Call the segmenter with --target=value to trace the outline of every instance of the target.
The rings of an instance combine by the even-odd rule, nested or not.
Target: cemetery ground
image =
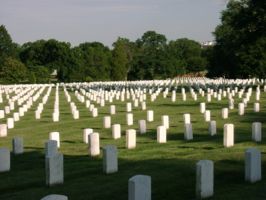
[[[134,117],[134,125],[130,126],[126,125],[126,103],[130,100],[109,102],[103,107],[98,106],[98,117],[93,118],[84,103],[80,103],[73,92],[69,91],[72,100],[76,105],[81,118],[74,120],[69,106],[61,86],[59,90],[59,100],[60,122],[53,122],[52,118],[55,96],[54,86],[39,121],[35,119],[34,112],[44,93],[20,121],[16,122],[14,129],[9,129],[7,137],[0,138],[0,147],[8,147],[11,151],[13,137],[18,136],[23,137],[24,143],[24,153],[20,155],[11,155],[11,171],[0,174],[0,200],[37,200],[49,194],[63,194],[74,200],[104,200],[109,199],[124,200],[128,198],[128,179],[137,174],[150,175],[152,182],[152,200],[195,199],[196,171],[196,162],[207,159],[214,161],[214,196],[209,198],[222,200],[229,199],[266,199],[266,137],[265,133],[266,109],[266,93],[262,91],[260,102],[261,109],[257,114],[253,110],[253,104],[256,98],[253,93],[243,116],[238,115],[238,104],[241,100],[235,97],[235,108],[229,111],[228,119],[221,119],[221,109],[228,106],[228,99],[223,97],[222,101],[212,98],[212,102],[206,102],[206,96],[202,97],[198,94],[198,100],[194,101],[188,92],[186,101],[183,100],[179,89],[176,102],[172,102],[170,92],[167,98],[163,98],[162,93],[154,102],[150,101],[149,95],[147,95],[147,110],[143,111],[140,107],[136,108],[132,105]],[[64,156],[64,184],[51,187],[45,185],[45,164],[44,145],[52,131],[60,132],[61,145],[59,150]],[[102,162],[102,155],[93,158],[88,155],[88,147],[82,140],[84,128],[91,128],[100,134],[100,147],[110,144],[116,145],[118,149],[118,172],[106,175],[103,171]],[[245,181],[245,150],[251,147],[256,147],[262,152],[262,180],[252,184]],[[109,108],[111,104],[116,105],[116,114],[111,116],[112,124],[122,124],[122,137],[116,140],[112,138],[111,128],[103,129],[103,116],[110,115]],[[211,137],[208,132],[209,123],[204,121],[204,115],[199,112],[199,102],[205,102],[207,107],[211,112],[211,119],[217,121],[217,135]],[[161,123],[161,115],[169,115],[170,127],[167,131],[167,143],[159,144],[156,140],[156,129]],[[228,148],[223,147],[223,126],[227,123],[233,123],[235,127],[235,146]],[[125,129],[137,129],[137,145],[135,149],[125,149]],[[184,141],[184,126],[183,113],[190,113],[193,130],[193,141]],[[140,135],[138,131],[138,120],[145,119],[149,109],[154,110],[154,122],[147,122],[147,133]],[[252,122],[262,122],[262,142],[258,143],[251,141]],[[1,108],[7,103],[4,97],[4,103],[0,104]],[[4,119],[0,119],[0,123],[6,123]]]

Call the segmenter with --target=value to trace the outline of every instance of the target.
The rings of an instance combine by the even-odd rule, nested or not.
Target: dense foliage
[[[222,75],[226,77],[236,78],[253,77],[266,77],[266,0],[231,0],[228,4],[226,9],[222,14],[222,23],[216,29],[214,33],[216,38],[216,44],[214,47],[212,52],[209,52],[210,63],[209,74],[212,76],[220,76]]]
[[[1,83],[40,83],[49,82],[51,79],[65,82],[76,81],[90,81],[121,80],[168,78],[174,77],[179,74],[190,72],[205,70],[206,60],[202,55],[202,49],[200,44],[194,41],[186,39],[181,39],[174,41],[167,42],[166,37],[153,31],[148,31],[139,39],[134,42],[130,41],[126,38],[119,38],[113,44],[113,48],[111,49],[99,42],[85,42],[75,47],[71,47],[70,43],[62,42],[53,39],[47,40],[40,40],[32,42],[28,42],[20,46],[13,43],[11,38],[4,26],[1,26],[0,33],[0,47],[1,51],[0,62],[1,67],[0,72],[3,75],[9,74],[9,70],[19,70],[23,65],[23,78],[11,76],[7,79],[3,76],[0,77]],[[50,75],[57,69],[56,78]]]

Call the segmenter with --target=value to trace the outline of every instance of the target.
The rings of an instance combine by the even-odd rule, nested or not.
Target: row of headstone
[[[64,180],[63,169],[63,155],[57,152],[57,142],[53,140],[46,141],[45,147],[46,151],[45,156],[46,184],[52,186],[58,184],[62,184]],[[213,196],[214,192],[214,169],[213,162],[209,160],[202,160],[196,163],[196,196],[199,198],[207,198]],[[245,155],[245,180],[252,183],[256,182],[261,180],[261,152],[255,148],[251,148],[246,150]],[[151,178],[148,176],[138,175],[129,179],[129,193],[128,199],[138,200],[143,199],[151,199]],[[118,170],[117,148],[112,145],[108,145],[103,148],[103,169],[104,173],[108,174],[117,172]],[[0,172],[5,172],[10,170],[10,151],[6,148],[0,148]],[[162,126],[164,129],[166,128]]]
[[[78,85],[77,89],[79,89],[82,94],[82,96],[78,91],[78,90],[75,90],[75,94],[77,97],[81,102],[85,102],[84,97],[89,97],[89,99],[91,99],[86,101],[86,106],[90,105],[92,103],[89,101],[97,101],[95,102],[102,105],[100,106],[103,106],[101,102],[109,98],[108,95],[113,95],[117,93],[113,90],[110,91],[112,92],[109,92],[103,89],[100,89],[100,91],[89,90],[89,92],[88,92],[84,89],[82,89],[87,87],[80,88],[82,84],[78,84]],[[222,94],[222,96],[227,96],[228,93],[229,103],[229,104],[233,104],[233,100],[232,98],[235,94],[235,92],[238,92],[238,89],[236,86],[235,89],[231,90],[230,88],[226,88],[226,90],[219,89],[218,93],[216,93],[213,89],[207,88],[207,93],[216,97],[217,95]],[[204,112],[204,117],[207,122],[211,121],[211,115],[210,110],[206,110],[206,108],[201,108],[201,112]],[[223,108],[222,111],[222,116],[223,120],[228,118],[229,111],[228,113],[228,108]],[[127,112],[131,112],[132,110],[132,103],[128,101],[127,106]],[[128,118],[127,123],[128,125],[132,125],[132,115],[130,114],[126,117]],[[149,90],[149,93],[155,95],[156,98],[158,92],[162,91],[161,87],[154,93],[151,91],[153,90]],[[134,98],[135,98],[134,92],[138,93],[141,90],[130,90],[129,94],[132,94]],[[135,108],[138,104],[138,100],[139,99],[134,99],[133,104],[134,102],[134,106]],[[251,96],[250,95],[252,91],[252,88],[248,88],[247,96]],[[114,105],[113,104],[110,108],[110,114],[112,114],[114,109]],[[94,109],[95,114],[91,114],[95,117],[98,116],[98,111]],[[185,93],[185,89],[181,87],[181,92],[183,96]],[[190,88],[190,92],[194,94],[195,92],[193,88]],[[244,89],[241,89],[239,92],[244,93]],[[231,105],[229,105],[229,109],[230,108],[234,107]],[[200,87],[200,92],[204,92]],[[108,83],[109,86],[113,83]],[[257,109],[258,108],[258,104],[256,104]],[[104,82],[100,84],[104,85]],[[91,112],[93,109],[92,107]],[[174,89],[173,92],[175,91]],[[255,108],[255,103],[254,106]]]
[[[51,92],[52,88],[52,86],[50,86],[47,91],[43,98],[42,97],[42,102],[39,103],[36,110],[35,111],[35,119],[37,119],[37,120],[41,118],[41,115],[43,111],[44,106],[47,102]]]
[[[118,100],[117,96],[125,96],[120,94],[125,94],[129,100],[131,94],[132,99],[137,96],[139,98],[142,94],[143,88],[154,88],[148,90],[150,94],[156,94],[157,91],[164,91],[169,88],[176,87],[181,84],[186,83],[191,86],[189,91],[194,94],[195,92],[193,88],[194,86],[198,86],[211,85],[223,85],[227,84],[228,85],[233,84],[231,85],[236,85],[235,90],[228,87],[224,90],[220,89],[216,92],[212,89],[208,88],[203,90],[200,88],[199,92],[201,93],[205,91],[211,95],[215,96],[219,96],[220,93],[222,96],[226,96],[226,93],[231,92],[233,93],[238,92],[237,87],[244,87],[249,84],[262,83],[262,82],[257,80],[253,81],[249,80],[229,80],[223,79],[223,81],[217,80],[204,79],[196,78],[198,79],[192,78],[194,79],[186,79],[182,80],[182,79],[150,81],[123,82],[101,82],[85,83],[79,84],[81,83],[61,84],[65,87],[68,87],[77,88],[81,90],[83,95],[89,96],[84,88],[91,87],[89,88],[97,88],[97,90],[91,89],[89,92],[93,91],[97,94],[90,94],[90,97],[95,96],[96,99],[103,97],[108,100],[109,96],[114,97]],[[105,88],[114,85],[119,85],[121,86],[118,94],[115,93],[113,89],[109,92],[106,90],[98,88]],[[182,95],[185,94],[185,89],[183,88],[181,89]],[[82,101],[82,99],[78,98],[79,96],[76,95],[79,100]],[[122,88],[130,88],[128,89],[120,89]]]
[[[157,143],[167,143],[167,130],[169,127],[169,117],[165,114],[162,118],[162,125],[157,127]],[[224,124],[224,130],[223,137],[224,135],[223,143],[225,147],[229,147],[234,146],[234,124]],[[193,140],[193,130],[192,125],[190,119],[190,114],[185,113],[184,116],[184,140]],[[126,132],[126,148],[131,149],[136,147],[136,130],[132,129],[128,129]],[[252,125],[252,140],[259,142],[261,141],[261,132],[262,126],[260,122],[254,122]],[[112,139],[119,139],[121,136],[121,124],[113,124],[112,127]],[[208,128],[209,135],[212,136],[216,135],[217,133],[216,121],[210,121]],[[139,130],[140,134],[146,133],[146,120],[139,120]],[[91,129],[84,129],[83,140],[86,144],[89,141],[88,136],[94,131]],[[104,128],[111,127],[111,120],[109,115],[104,118]],[[99,155],[99,145],[97,145],[97,150]]]
[[[21,107],[17,108],[19,112],[15,112],[13,113],[13,117],[8,117],[6,122],[6,126],[5,124],[1,124],[0,127],[0,137],[4,137],[7,136],[7,132],[6,128],[9,129],[13,129],[15,126],[15,122],[19,121],[21,116],[22,118],[28,110],[32,107],[33,103],[33,102],[37,101],[37,100],[43,92],[45,88],[46,87],[41,87],[40,91],[39,89],[38,91],[36,90],[40,88],[38,87],[37,87],[31,91],[27,95],[23,100],[24,101],[20,101],[20,104],[21,106],[22,102],[27,100],[26,104],[25,104]],[[11,105],[11,110],[14,110],[15,103],[12,101],[8,103]],[[1,112],[2,117],[4,117],[3,112]],[[34,92],[37,91],[37,93],[35,95]]]
[[[223,134],[224,138],[223,139],[223,143],[225,147],[229,147],[234,146],[234,125],[232,124],[225,124],[223,130],[224,130]],[[193,132],[192,125],[190,121],[190,114],[186,114],[188,113],[184,114],[184,139],[187,140],[192,140],[193,138]],[[262,136],[262,123],[260,122],[253,122],[252,125],[252,140],[256,142],[261,142]],[[215,122],[214,120],[209,122],[208,131],[211,136],[213,136],[217,134],[217,130],[216,121]],[[157,129],[157,136],[158,134],[158,127]]]
[[[206,198],[210,197],[214,195],[214,168],[213,161],[207,160],[202,160],[196,163],[196,196],[201,199],[202,198]],[[151,177],[144,175],[135,175],[129,179],[128,184],[128,200],[151,200]],[[245,180],[253,183],[261,180],[261,154],[258,150],[254,148],[249,148],[245,153]],[[103,168],[105,173],[113,173],[117,171],[117,149],[112,146],[104,146]]]
[[[60,115],[59,106],[59,85],[56,85],[55,91],[55,95],[54,110],[52,115],[53,121],[54,122],[59,122]]]
[[[33,102],[37,101],[40,96],[43,92],[47,86],[48,85],[36,85],[34,86],[30,86],[26,88],[27,89],[21,91],[19,90],[20,93],[15,96],[14,95],[11,99],[9,96],[7,97],[8,103],[8,105],[6,105],[4,110],[0,110],[0,118],[4,118],[5,116],[5,114],[11,114],[11,111],[15,110],[16,104],[21,107],[18,107],[18,112],[14,112],[13,115],[14,121],[19,121],[19,117],[25,116],[24,115],[24,113],[28,111],[28,109],[32,106]],[[21,104],[25,103],[24,104],[24,105]]]
[[[196,196],[201,199],[202,198],[208,198],[214,195],[214,168],[213,161],[207,160],[202,160],[196,163]],[[254,148],[250,148],[245,151],[245,180],[251,183],[254,183],[261,180],[261,153],[258,149]]]

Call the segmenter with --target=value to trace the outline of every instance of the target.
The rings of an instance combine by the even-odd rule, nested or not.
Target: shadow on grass
[[[238,122],[245,123],[250,123],[250,127],[252,124],[252,122],[258,122],[265,123],[266,121],[266,113],[264,112],[260,112],[256,113],[247,113],[243,116],[245,117]]]
[[[11,158],[12,167],[10,172],[0,173],[0,199],[15,200],[23,199],[32,200],[41,199],[43,196],[54,193],[67,195],[69,199],[82,200],[86,200],[95,199],[99,200],[108,199],[115,199],[122,200],[127,199],[128,179],[137,174],[143,174],[151,176],[152,180],[152,199],[164,200],[179,199],[195,199],[195,165],[198,160],[177,158],[167,158],[167,154],[164,158],[150,159],[148,154],[136,159],[134,150],[129,150],[129,157],[125,159],[125,155],[119,158],[119,172],[113,174],[107,175],[102,172],[102,156],[92,158],[88,156],[78,156],[64,155],[64,168],[65,180],[63,185],[59,185],[52,187],[45,186],[45,175],[44,154],[39,151],[28,152],[17,156],[12,155]],[[264,180],[256,184],[251,184],[244,182],[244,160],[228,158],[215,161],[215,195],[212,199],[261,199],[261,197],[266,197],[265,191],[266,181]],[[263,160],[262,167],[266,168],[266,162]],[[179,148],[187,148],[182,146]],[[204,154],[201,159],[204,159]]]

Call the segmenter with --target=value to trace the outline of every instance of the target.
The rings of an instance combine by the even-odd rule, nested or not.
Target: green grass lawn
[[[112,116],[112,124],[119,122],[122,126],[122,137],[118,141],[111,138],[111,129],[103,129],[103,117],[109,114],[109,107],[112,103],[106,103],[105,107],[97,106],[99,114],[98,118],[92,118],[91,114],[85,106],[78,101],[73,92],[69,92],[80,113],[80,119],[74,120],[71,114],[70,106],[61,87],[59,92],[60,102],[60,122],[52,122],[52,116],[55,93],[54,87],[40,119],[35,121],[34,112],[46,90],[39,99],[20,121],[15,123],[15,128],[8,131],[8,137],[0,138],[0,147],[7,147],[12,150],[12,137],[21,136],[24,140],[25,153],[17,156],[11,155],[11,172],[0,173],[0,200],[38,200],[49,194],[63,194],[68,196],[70,200],[104,200],[109,199],[126,200],[128,193],[128,178],[138,174],[150,175],[152,179],[152,200],[195,199],[195,167],[197,160],[208,159],[214,161],[214,195],[211,199],[223,200],[230,199],[266,199],[266,137],[265,133],[266,109],[266,93],[261,92],[261,112],[253,113],[253,104],[255,100],[255,94],[254,90],[244,116],[238,116],[237,104],[240,100],[235,96],[235,110],[229,110],[229,118],[225,120],[221,119],[221,109],[228,106],[227,98],[219,101],[213,98],[211,103],[206,103],[206,108],[211,110],[211,118],[217,121],[217,136],[208,136],[208,123],[204,121],[204,116],[199,111],[199,103],[207,101],[198,95],[198,101],[192,100],[191,95],[187,93],[187,101],[183,102],[179,91],[177,95],[177,101],[173,103],[170,96],[165,99],[160,95],[155,102],[151,102],[147,94],[147,109],[154,109],[154,122],[147,123],[148,132],[143,135],[137,135],[137,148],[133,150],[126,150],[125,145],[125,129],[138,129],[138,120],[146,118],[146,112],[132,106],[134,117],[134,126],[126,126],[126,102],[115,101],[117,114]],[[45,167],[44,144],[52,131],[60,131],[61,147],[59,151],[64,154],[64,184],[51,187],[45,186]],[[119,170],[116,174],[107,175],[103,173],[102,164],[102,155],[94,158],[88,156],[87,145],[82,142],[83,128],[91,128],[100,133],[100,141],[101,147],[108,144],[116,145],[118,149]],[[262,181],[252,184],[244,181],[244,151],[250,147],[258,147],[262,153]],[[161,115],[169,115],[170,121],[166,144],[157,144],[156,139],[156,127],[161,125]],[[223,148],[223,127],[224,123],[233,123],[235,127],[235,147]],[[190,113],[193,129],[194,137],[193,141],[184,141],[183,113]],[[256,121],[263,122],[263,134],[261,143],[251,142],[251,124]],[[6,100],[4,98],[4,103],[0,105],[0,109],[4,107]],[[5,122],[1,118],[0,123]]]

